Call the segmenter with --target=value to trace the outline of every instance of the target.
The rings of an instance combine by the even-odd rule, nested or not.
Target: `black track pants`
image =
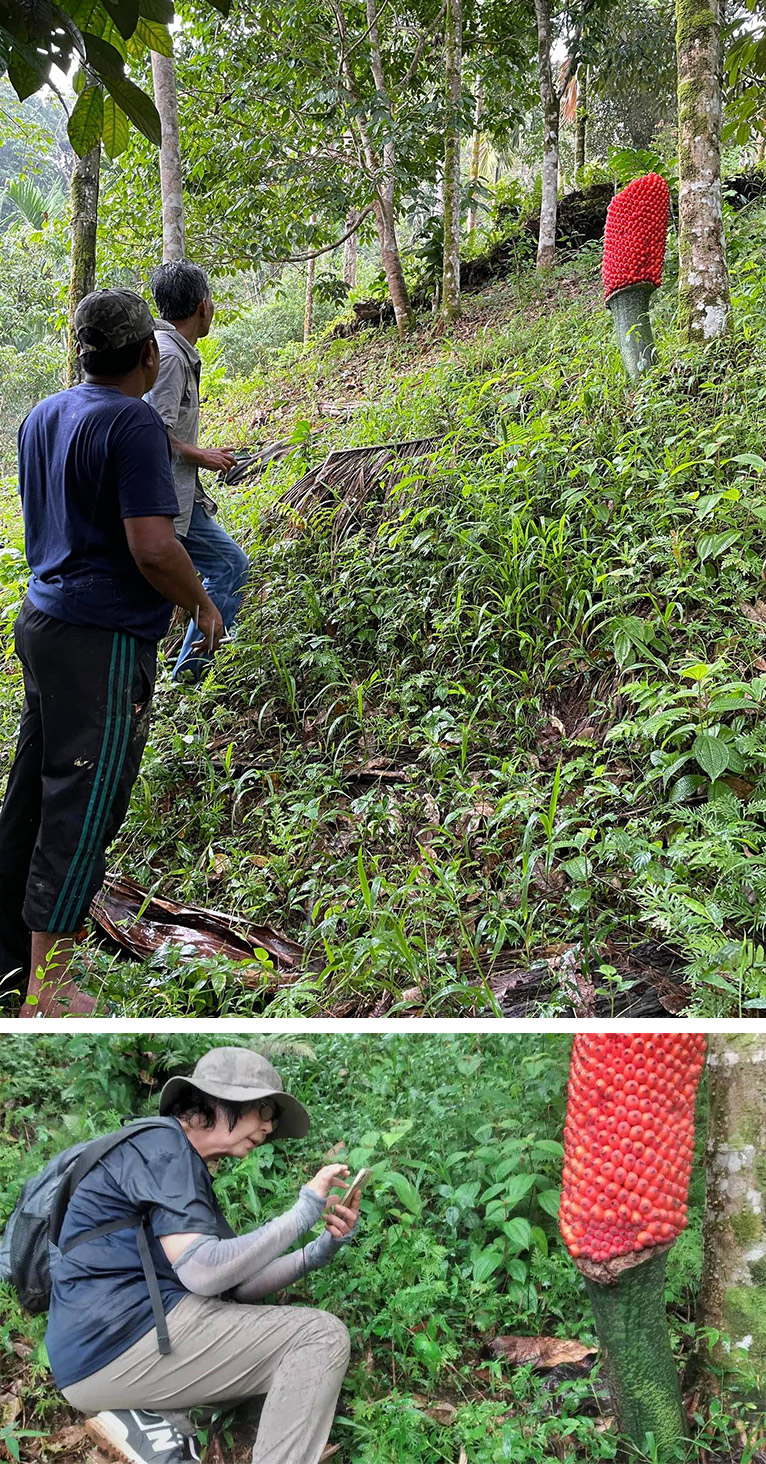
[[[80,928],[91,899],[103,881],[106,850],[125,817],[147,738],[156,669],[156,644],[122,632],[72,625],[52,618],[35,609],[27,599],[15,626],[16,652],[23,666],[25,695],[17,747],[0,816],[0,977],[29,963],[29,931],[73,932]]]

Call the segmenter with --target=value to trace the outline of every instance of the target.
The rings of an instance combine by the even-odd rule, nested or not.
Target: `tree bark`
[[[538,42],[538,69],[544,128],[542,186],[537,264],[538,269],[549,267],[555,261],[558,186],[560,95],[554,83],[551,59],[552,37],[550,0],[535,0]]]
[[[707,1195],[703,1229],[703,1271],[697,1311],[697,1325],[723,1333],[733,1346],[729,1351],[722,1341],[712,1349],[713,1361],[730,1375],[738,1375],[739,1384],[753,1380],[757,1398],[766,1400],[766,1036],[723,1031],[709,1036],[708,1063],[709,1116],[706,1150]],[[709,1398],[720,1389],[720,1379],[706,1369],[707,1351],[701,1344],[698,1371]]]
[[[481,148],[481,132],[480,128],[483,111],[483,88],[480,78],[476,83],[475,105],[472,140],[470,177],[471,189],[471,202],[468,213],[467,226],[469,237],[475,228],[477,212],[473,191],[479,180]]]
[[[581,64],[578,70],[577,79],[577,103],[575,149],[575,187],[581,186],[582,176],[586,161],[586,153],[588,110],[588,71],[587,66]]]
[[[186,241],[183,190],[183,180],[174,63],[173,58],[152,51],[151,56],[155,103],[161,119],[162,139],[160,150],[160,171],[162,206],[163,262],[184,260],[186,253]]]
[[[713,0],[703,9],[688,0],[676,0],[679,140],[679,305],[681,320],[691,340],[708,341],[725,335],[729,327],[731,310],[722,213],[721,164],[722,65],[723,59],[721,0]]]
[[[342,69],[347,91],[356,108],[356,121],[374,193],[372,200],[381,254],[381,260],[389,290],[399,336],[404,339],[410,329],[412,313],[401,260],[396,232],[394,203],[396,165],[394,145],[392,139],[384,145],[382,161],[376,154],[359,91],[347,53],[348,40],[342,10],[339,6],[336,14],[342,28],[340,37],[343,55]],[[368,34],[370,49],[370,64],[376,89],[378,105],[382,103],[390,113],[385,83],[377,20],[376,0],[367,0]]]
[[[344,282],[352,289],[356,286],[358,251],[358,235],[356,231],[346,239],[344,247],[344,259],[343,274]],[[346,225],[347,229],[353,229],[357,217],[356,210],[351,209],[347,216]]]
[[[462,0],[447,0],[445,36],[446,109],[444,153],[443,265],[441,314],[446,321],[453,321],[461,315],[460,287],[461,134],[460,127],[460,112],[462,85]]]
[[[307,263],[303,336],[304,347],[309,344],[313,326],[314,300],[315,259],[311,258]]]
[[[76,352],[74,318],[77,307],[83,297],[95,290],[96,274],[96,247],[100,167],[100,142],[81,158],[76,157],[72,174],[71,189],[72,236],[68,306],[68,340],[66,384],[72,386],[82,380],[82,373]]]

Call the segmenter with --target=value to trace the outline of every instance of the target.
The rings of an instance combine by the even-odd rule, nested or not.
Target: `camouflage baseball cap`
[[[154,330],[155,322],[145,301],[136,292],[118,288],[95,291],[84,297],[77,307],[74,322],[77,341],[84,352],[99,352],[114,351],[149,338]]]

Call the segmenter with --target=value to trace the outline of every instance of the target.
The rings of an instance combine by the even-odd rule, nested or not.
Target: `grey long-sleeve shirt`
[[[296,1204],[288,1211],[245,1235],[226,1240],[205,1235],[192,1242],[182,1253],[172,1269],[189,1292],[205,1296],[219,1296],[228,1291],[236,1301],[253,1302],[281,1289],[306,1274],[327,1264],[350,1239],[337,1240],[326,1231],[301,1249],[285,1254],[286,1250],[318,1221],[324,1211],[325,1199],[307,1186],[303,1186]]]

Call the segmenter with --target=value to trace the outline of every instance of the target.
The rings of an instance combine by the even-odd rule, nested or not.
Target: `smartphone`
[[[371,1178],[372,1174],[372,1170],[368,1168],[361,1168],[348,1187],[339,1198],[339,1202],[343,1205],[347,1205],[352,1196],[358,1191],[361,1191]]]

